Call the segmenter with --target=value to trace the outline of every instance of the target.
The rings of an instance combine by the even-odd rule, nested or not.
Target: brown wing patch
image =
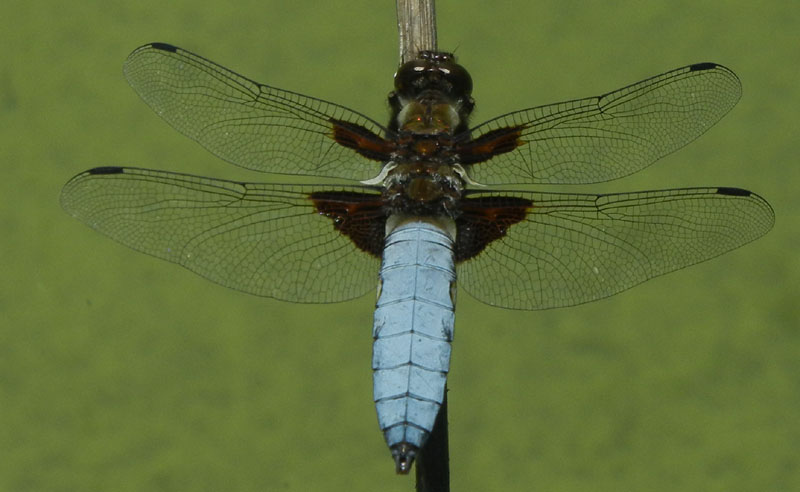
[[[348,237],[359,249],[381,259],[385,235],[386,216],[383,210],[380,195],[343,191],[324,191],[311,193],[309,197],[313,202],[318,213],[327,217],[332,220],[334,229]]]
[[[331,118],[329,121],[332,125],[332,138],[338,143],[343,146],[354,150],[366,158],[378,161],[385,162],[391,158],[391,154],[395,148],[394,143],[379,136],[362,126],[351,122]]]
[[[457,229],[455,252],[455,259],[458,264],[476,256],[492,242],[505,236],[509,228],[524,219],[534,205],[531,200],[516,197],[490,196],[491,197],[467,198],[461,201],[461,215],[455,220]]]
[[[457,145],[455,153],[459,156],[459,162],[462,164],[473,164],[486,161],[497,155],[509,152],[526,143],[521,137],[521,133],[526,127],[523,125],[512,127],[504,127],[493,130],[463,144]]]

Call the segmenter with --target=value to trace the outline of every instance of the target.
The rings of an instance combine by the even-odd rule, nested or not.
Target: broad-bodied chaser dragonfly
[[[286,301],[328,303],[356,298],[379,286],[373,333],[374,398],[380,426],[400,473],[407,472],[431,431],[444,394],[453,334],[456,283],[480,301],[504,308],[531,310],[570,306],[610,296],[651,278],[715,257],[760,237],[772,227],[775,215],[766,200],[747,190],[727,187],[688,188],[609,194],[554,193],[497,189],[497,185],[587,184],[616,179],[638,171],[703,134],[739,101],[742,86],[734,73],[720,64],[702,63],[679,68],[603,95],[516,111],[472,127],[467,122],[473,107],[471,76],[449,53],[427,52],[398,68],[389,100],[391,115],[387,126],[343,106],[255,82],[188,51],[155,42],[135,50],[124,64],[125,77],[146,103],[169,124],[227,162],[256,171],[354,180],[351,185],[248,183],[137,168],[99,167],[79,174],[66,184],[60,197],[63,208],[89,226],[134,249],[174,262],[226,287]]]

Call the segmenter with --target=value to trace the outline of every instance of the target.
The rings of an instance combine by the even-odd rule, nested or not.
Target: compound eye
[[[429,61],[416,59],[408,62],[402,65],[396,72],[394,79],[395,90],[400,93],[406,93],[416,85],[415,82],[425,76],[426,69],[429,69]]]
[[[401,65],[395,75],[395,91],[407,97],[414,97],[423,91],[429,89],[439,90],[453,97],[462,98],[470,96],[473,87],[470,75],[463,67],[455,62],[455,58],[450,53],[440,53],[423,51],[418,58]]]
[[[469,97],[473,89],[473,85],[471,77],[465,68],[457,64],[454,63],[447,66],[448,76],[447,74],[447,79],[452,88],[452,94]]]

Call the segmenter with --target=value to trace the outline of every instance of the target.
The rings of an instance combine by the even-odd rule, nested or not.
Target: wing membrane
[[[543,309],[575,305],[613,295],[654,277],[715,257],[764,235],[774,224],[774,214],[768,203],[756,194],[735,188],[690,188],[604,195],[521,192],[477,192],[469,197],[494,197],[493,212],[502,211],[504,200],[509,202],[509,210],[519,210],[520,198],[531,203],[525,220],[510,226],[503,237],[490,243],[482,253],[460,265],[458,272],[460,286],[479,300],[492,305],[517,309]]]
[[[510,113],[488,121],[472,129],[471,134],[478,137],[503,128],[519,129],[518,147],[513,151],[499,155],[485,162],[471,166],[470,174],[476,181],[486,184],[583,184],[613,180],[641,170],[662,157],[686,145],[710,128],[737,103],[741,95],[741,82],[731,70],[717,64],[703,63],[677,69],[600,96],[547,105]]]
[[[383,135],[386,130],[374,120],[336,104],[257,83],[188,51],[169,45],[154,43],[137,48],[124,63],[125,76],[133,88],[155,112],[180,132],[195,140],[214,154],[235,165],[262,172],[344,178],[361,180],[371,177],[380,169],[379,163],[365,159],[353,150],[337,143],[333,138],[332,121],[345,121],[374,134]]]
[[[98,231],[133,249],[176,263],[221,285],[256,295],[297,302],[338,302],[358,297],[375,287],[379,260],[356,248],[350,240],[336,231],[331,220],[318,213],[308,195],[322,188],[311,185],[285,185],[244,183],[135,168],[99,168],[79,174],[66,184],[61,195],[62,207],[72,215]],[[371,192],[367,187],[341,187],[342,192]]]

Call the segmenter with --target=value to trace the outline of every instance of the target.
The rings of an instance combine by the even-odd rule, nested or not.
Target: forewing
[[[208,279],[227,287],[257,295],[298,302],[336,302],[355,298],[375,288],[379,259],[356,247],[347,236],[339,233],[331,219],[319,213],[311,196],[322,188],[311,185],[289,185],[242,183],[174,173],[132,168],[97,168],[77,175],[65,185],[61,195],[61,206],[72,215],[98,231],[131,248],[183,266]],[[366,187],[338,187],[339,193],[372,197]],[[330,195],[330,186],[325,186],[325,193]]]
[[[475,210],[458,220],[458,237],[467,229],[478,231],[500,225],[499,229],[479,235],[491,237],[485,250],[460,264],[458,271],[459,286],[478,299],[492,305],[516,309],[546,309],[580,304],[613,295],[651,278],[707,260],[754,240],[767,232],[774,224],[774,214],[768,203],[756,194],[736,188],[691,188],[604,195],[517,192],[480,192],[471,194],[469,199],[480,200],[487,214]]]
[[[363,115],[329,102],[257,83],[188,51],[167,44],[155,43],[140,47],[129,56],[124,65],[125,76],[133,88],[155,112],[180,132],[195,140],[214,154],[235,165],[262,172],[332,177],[362,180],[373,176],[381,169],[382,151],[390,151],[382,137],[386,131],[381,125]],[[345,142],[352,147],[363,143],[369,147],[366,153],[343,145],[342,135],[352,139],[355,132],[356,142]]]
[[[660,158],[686,145],[710,128],[736,104],[741,95],[741,84],[735,74],[723,66],[711,63],[701,63],[673,70],[604,95],[532,108],[507,114],[488,121],[469,131],[475,139],[460,145],[459,152],[463,163],[476,162],[469,170],[471,177],[478,182],[488,184],[580,184],[613,180],[641,170]]]

